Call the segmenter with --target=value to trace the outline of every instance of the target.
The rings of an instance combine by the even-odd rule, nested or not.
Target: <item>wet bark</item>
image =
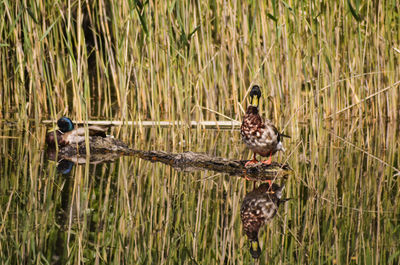
[[[133,150],[132,154],[146,160],[153,162],[160,162],[171,166],[179,170],[186,171],[209,170],[217,172],[226,173],[232,175],[239,175],[249,179],[256,179],[258,180],[263,179],[267,180],[279,176],[283,176],[287,175],[290,169],[288,165],[274,162],[270,165],[259,163],[245,167],[245,165],[248,160],[236,160],[212,156],[202,153],[196,153],[191,151],[180,153],[172,153],[161,151],[147,151]]]
[[[191,152],[191,151],[180,153],[172,153],[161,151],[150,151],[136,150],[129,148],[126,144],[119,140],[113,138],[91,137],[90,142],[90,156],[87,155],[86,145],[84,142],[75,146],[66,146],[60,149],[57,154],[58,160],[65,159],[80,164],[85,163],[88,158],[91,163],[99,163],[110,162],[123,155],[128,156],[134,156],[148,161],[164,163],[173,167],[178,170],[185,171],[207,170],[241,176],[248,179],[263,180],[267,180],[287,175],[290,169],[288,165],[274,162],[270,165],[259,163],[245,167],[245,163],[249,160],[236,160],[212,156],[202,153]]]

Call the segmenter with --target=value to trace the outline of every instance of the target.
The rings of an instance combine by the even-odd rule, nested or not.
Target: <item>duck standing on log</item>
[[[266,157],[269,156],[268,161],[262,161],[263,164],[271,165],[272,156],[278,151],[284,151],[284,149],[281,140],[282,137],[291,137],[286,135],[279,133],[278,129],[267,118],[264,122],[260,116],[258,107],[261,96],[261,91],[258,85],[254,85],[250,92],[250,104],[247,108],[241,127],[241,133],[242,139],[248,148],[254,152],[253,160],[248,161],[245,165],[245,167],[257,163],[256,154]]]

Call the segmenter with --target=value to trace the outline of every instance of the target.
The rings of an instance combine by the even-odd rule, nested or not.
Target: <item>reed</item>
[[[162,2],[117,1],[103,2],[74,1],[65,3],[35,2],[24,1],[16,3],[6,1],[0,10],[5,16],[1,26],[0,60],[2,67],[2,102],[2,118],[17,120],[56,118],[64,113],[80,120],[101,117],[118,120],[223,120],[219,113],[240,121],[247,91],[252,83],[261,84],[264,94],[270,97],[266,104],[270,115],[276,119],[292,117],[302,120],[310,119],[316,112],[319,119],[349,118],[368,113],[378,118],[394,120],[398,119],[398,87],[399,73],[395,70],[398,55],[399,31],[398,2],[390,1],[377,5],[371,2],[361,4],[357,1],[337,1],[333,3],[295,2],[248,3],[212,1],[208,3]]]

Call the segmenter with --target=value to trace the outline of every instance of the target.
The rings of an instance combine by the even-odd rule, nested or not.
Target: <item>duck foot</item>
[[[269,159],[265,161],[260,162],[267,165],[271,165],[272,161],[272,156],[270,153]]]
[[[256,158],[256,154],[254,152],[253,159],[247,162],[246,161],[245,167],[248,167],[250,165],[257,164],[259,162]]]
[[[256,160],[249,160],[251,161],[246,162],[245,167],[248,167],[249,165],[253,165],[258,163],[260,161]]]

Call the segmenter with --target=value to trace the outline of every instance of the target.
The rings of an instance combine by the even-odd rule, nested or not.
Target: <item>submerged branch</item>
[[[287,175],[287,170],[289,170],[289,166],[277,163],[273,163],[270,165],[259,163],[246,167],[244,166],[247,160],[234,160],[218,157],[211,156],[203,153],[196,153],[191,151],[180,153],[172,153],[161,151],[149,151],[133,150],[132,154],[146,160],[153,162],[160,162],[171,166],[180,170],[186,171],[207,170],[211,170],[217,172],[227,173],[231,175],[240,175],[249,179],[255,178],[256,179],[270,179],[279,176]]]
[[[286,175],[290,166],[277,163],[273,163],[270,165],[259,163],[245,167],[246,160],[234,160],[212,156],[202,153],[196,153],[191,151],[180,153],[172,153],[161,151],[148,151],[136,150],[129,148],[126,144],[119,140],[113,138],[91,137],[90,142],[90,149],[87,153],[85,141],[75,146],[70,145],[60,148],[58,154],[54,154],[54,150],[49,149],[50,157],[61,159],[68,160],[78,164],[85,163],[88,159],[90,163],[101,163],[110,162],[122,156],[135,156],[153,162],[160,162],[171,166],[179,170],[185,171],[208,170],[246,177],[247,179],[266,180]]]

